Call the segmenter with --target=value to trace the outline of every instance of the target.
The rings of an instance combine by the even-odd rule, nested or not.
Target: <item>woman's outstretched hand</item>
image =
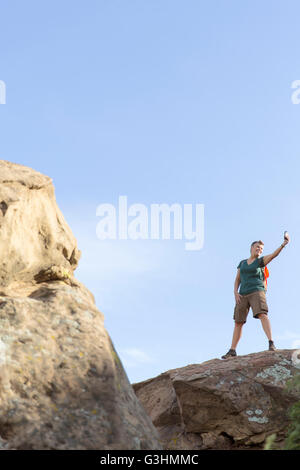
[[[290,240],[290,237],[287,231],[286,233],[285,231],[284,235],[284,239],[283,244],[284,246],[288,244]]]

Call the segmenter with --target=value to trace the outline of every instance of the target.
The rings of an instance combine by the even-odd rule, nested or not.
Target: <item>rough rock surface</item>
[[[56,203],[53,184],[51,178],[29,168],[25,166],[6,161],[0,159],[0,257],[1,261],[0,270],[0,286],[7,286],[13,281],[30,280],[42,270],[49,268],[51,264],[63,267],[72,271],[77,267],[81,252],[77,247],[77,243],[73,234]]]
[[[167,371],[154,378],[133,385],[136,394],[151,418],[159,433],[164,449],[189,449],[194,450],[217,449],[262,449],[267,435],[277,433],[277,444],[281,447],[288,425],[287,409],[296,401],[300,400],[299,394],[287,390],[285,386],[287,381],[295,375],[300,373],[300,350],[278,350],[274,351],[265,351],[223,360],[215,359],[205,362]]]
[[[50,178],[22,165],[0,160],[0,251],[1,257],[0,282],[0,449],[161,449],[158,433],[135,394],[112,342],[104,327],[103,314],[96,308],[94,296],[73,274],[80,256],[76,240],[56,204],[53,185]]]

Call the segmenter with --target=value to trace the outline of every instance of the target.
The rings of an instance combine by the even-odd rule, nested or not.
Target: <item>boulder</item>
[[[262,449],[267,436],[276,433],[276,443],[282,446],[289,422],[287,411],[292,404],[300,400],[299,392],[287,390],[286,382],[300,372],[300,350],[278,350],[276,351],[264,351],[225,359],[213,359],[205,362],[167,371],[154,378],[133,384],[134,391],[146,410],[159,433],[164,449],[187,449],[191,450],[222,449]]]
[[[67,224],[62,213],[56,203],[52,179],[28,167],[3,160],[0,160],[0,256],[2,261],[0,267],[0,286],[7,286],[14,281],[29,281],[42,270],[49,268],[52,264],[69,269],[73,272],[76,268],[82,252],[77,247],[77,242],[70,228]]]
[[[96,308],[94,296],[73,274],[81,254],[75,238],[56,204],[53,185],[50,178],[22,165],[0,160],[0,251],[2,260],[0,274],[0,449],[57,449],[62,450],[161,449],[158,433],[135,394],[111,339],[104,326],[104,315]]]

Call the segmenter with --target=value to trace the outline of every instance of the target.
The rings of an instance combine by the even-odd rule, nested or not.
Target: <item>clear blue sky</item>
[[[291,82],[300,79],[299,45],[300,39],[299,22],[300,6],[298,1],[219,1],[177,0],[17,1],[1,3],[0,56],[0,78],[7,86],[6,105],[0,105],[0,158],[29,166],[52,177],[58,204],[78,241],[83,254],[75,274],[95,295],[97,306],[105,316],[105,324],[131,382],[141,381],[170,369],[219,357],[227,351],[231,343],[234,305],[233,286],[237,264],[248,255],[252,240],[262,239],[265,244],[264,254],[269,254],[279,246],[285,229],[290,231],[291,243],[269,266],[268,301],[274,340],[278,348],[300,347],[300,326],[298,288],[299,233],[300,105],[291,104]],[[185,251],[183,240],[99,240],[96,235],[96,207],[102,203],[118,204],[119,195],[126,195],[129,203],[205,204],[205,242],[201,251]],[[253,320],[251,311],[236,352],[244,354],[267,349],[267,341],[259,320]]]

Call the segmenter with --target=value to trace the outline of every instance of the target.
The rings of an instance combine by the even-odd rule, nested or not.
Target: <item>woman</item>
[[[266,299],[266,283],[264,275],[264,267],[275,258],[290,241],[289,235],[285,231],[284,240],[280,247],[273,252],[272,254],[259,258],[263,251],[264,244],[261,240],[252,242],[250,249],[251,257],[241,261],[237,267],[238,270],[234,284],[234,292],[236,303],[234,310],[234,315],[235,325],[233,334],[231,347],[227,353],[221,357],[225,359],[229,357],[236,356],[236,347],[241,337],[243,324],[246,322],[250,307],[252,307],[253,317],[261,320],[262,326],[269,341],[269,350],[274,351],[276,350],[272,337],[270,322],[268,316],[268,307]],[[238,291],[240,285],[240,291]]]

